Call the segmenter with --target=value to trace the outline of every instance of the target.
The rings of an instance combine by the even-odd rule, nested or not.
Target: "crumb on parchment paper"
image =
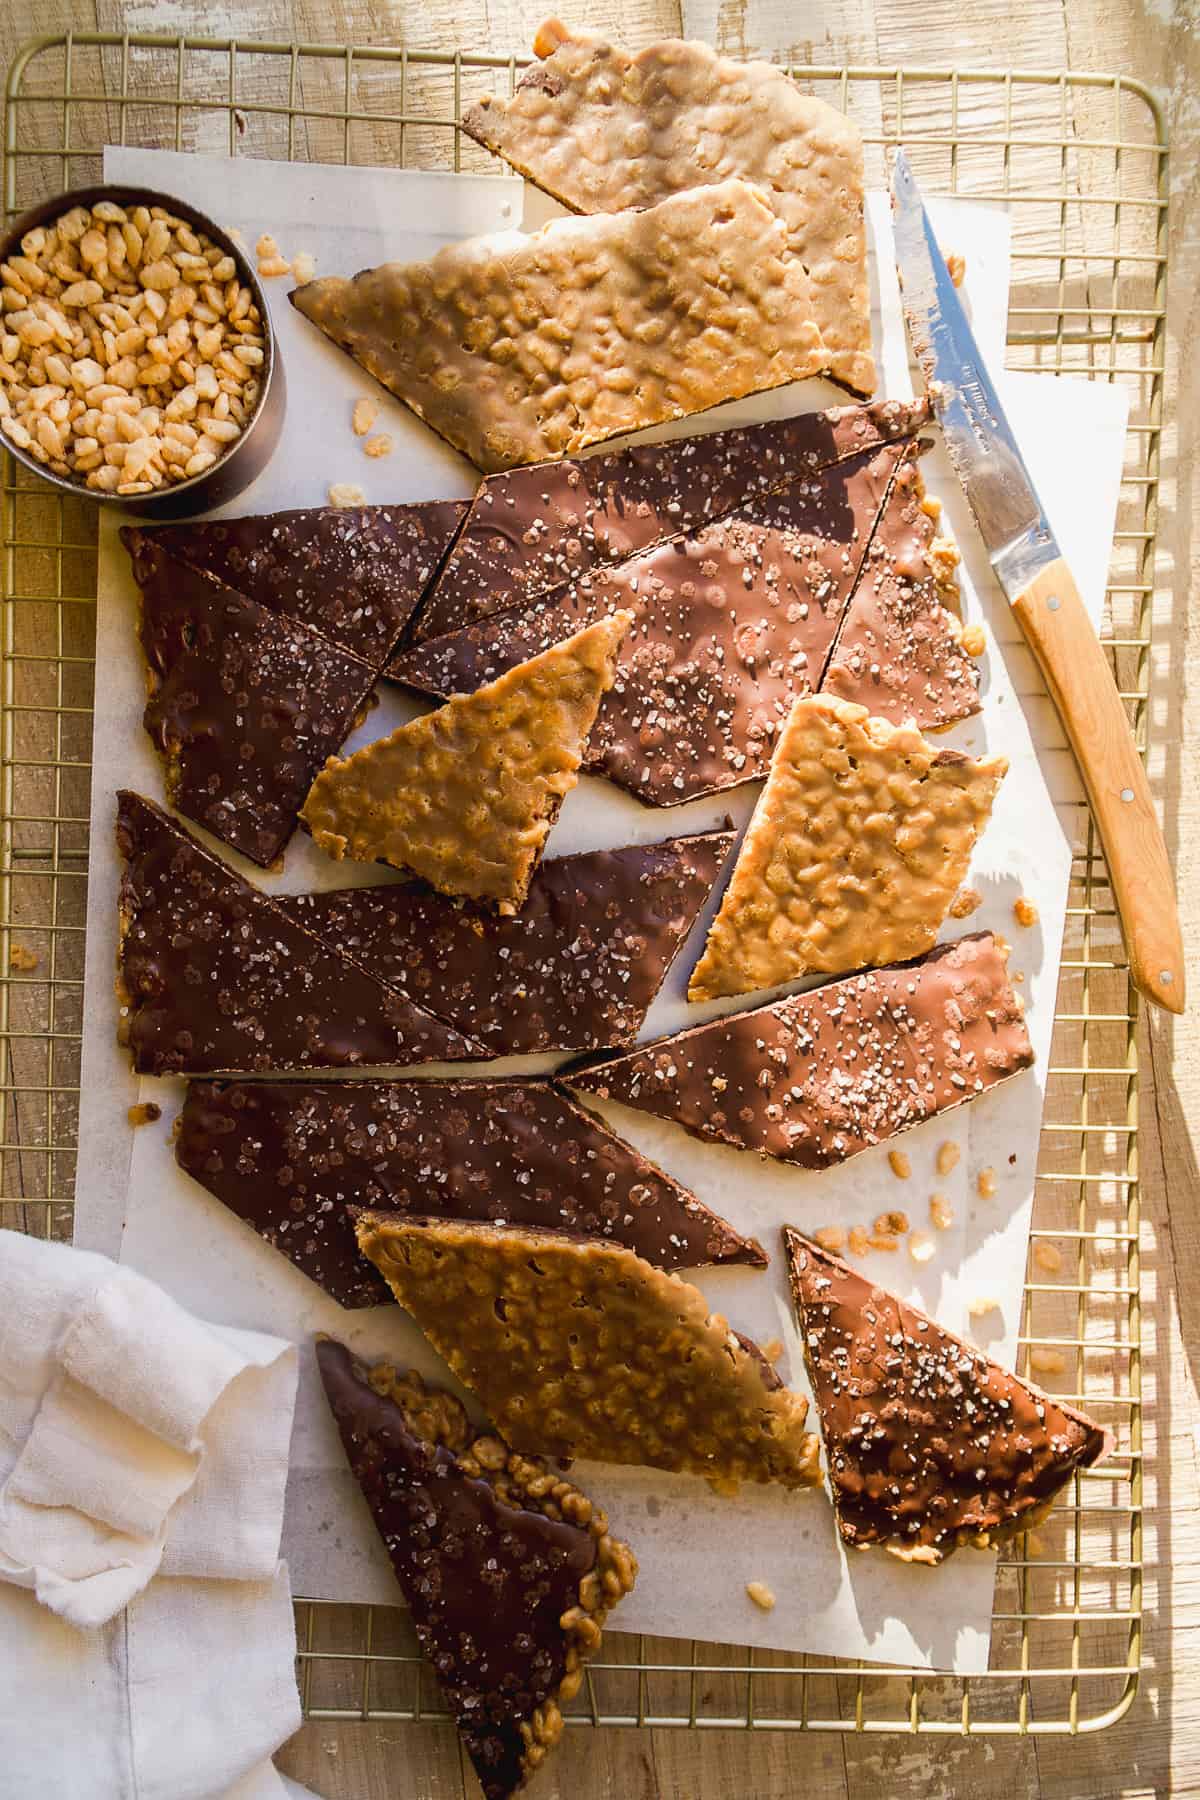
[[[776,1603],[776,1597],[768,1585],[760,1581],[751,1581],[746,1584],[746,1593],[756,1606],[765,1612],[773,1609]]]

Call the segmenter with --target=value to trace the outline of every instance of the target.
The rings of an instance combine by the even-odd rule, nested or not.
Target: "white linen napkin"
[[[5,1790],[31,1800],[273,1800],[305,1791],[283,1781],[268,1759],[300,1723],[291,1594],[279,1547],[297,1372],[296,1347],[280,1339],[205,1323],[187,1312],[152,1283],[102,1257],[0,1230],[0,1755]]]

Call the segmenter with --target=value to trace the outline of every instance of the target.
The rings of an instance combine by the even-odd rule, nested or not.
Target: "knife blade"
[[[1185,970],[1173,876],[1144,768],[1111,668],[1038,496],[934,234],[907,157],[898,149],[891,178],[895,253],[909,335],[952,461],[997,576],[1045,677],[1080,768],[1102,842],[1134,983],[1147,998],[1177,1014],[1185,1004]]]

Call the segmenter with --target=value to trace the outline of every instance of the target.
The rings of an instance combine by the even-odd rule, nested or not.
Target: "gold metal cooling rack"
[[[1001,1562],[990,1670],[970,1679],[611,1633],[572,1711],[571,1723],[873,1732],[1011,1734],[1095,1731],[1122,1717],[1136,1694],[1141,1653],[1142,1525],[1137,1010],[1092,821],[1081,805],[1022,1327],[1021,1365],[1116,1428],[1118,1452],[1099,1472],[1083,1474],[1048,1522]],[[904,139],[924,190],[1007,200],[1015,229],[1009,364],[1124,384],[1132,407],[1109,595],[1111,655],[1135,724],[1144,733],[1154,575],[1165,324],[1167,164],[1164,117],[1149,90],[1118,75],[795,66],[794,79],[856,116],[868,145],[868,179],[882,184],[884,148]],[[5,456],[0,496],[3,573],[0,816],[0,1222],[54,1237],[69,1236],[76,1159],[93,678],[96,517],[92,506],[45,492]],[[495,166],[460,130],[461,110],[485,88],[515,80],[517,61],[476,55],[95,33],[41,38],[24,46],[8,71],[2,196],[8,217],[55,190],[100,179],[103,144],[169,146],[248,156],[459,169]],[[445,1717],[403,1611],[298,1602],[302,1696],[312,1717],[411,1720]]]

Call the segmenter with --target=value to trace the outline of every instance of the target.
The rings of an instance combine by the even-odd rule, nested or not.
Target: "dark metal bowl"
[[[258,403],[240,435],[206,471],[148,494],[119,496],[103,494],[87,487],[85,481],[56,475],[4,435],[0,443],[17,461],[60,491],[90,499],[140,517],[156,519],[179,518],[204,513],[233,498],[253,482],[264,469],[279,441],[286,409],[286,384],[262,287],[253,263],[229,233],[192,205],[169,194],[121,183],[76,189],[56,196],[25,212],[0,239],[0,262],[19,252],[20,240],[35,227],[49,224],[78,205],[89,209],[104,199],[126,208],[159,206],[180,217],[234,259],[240,281],[250,289],[260,314],[264,344]]]

